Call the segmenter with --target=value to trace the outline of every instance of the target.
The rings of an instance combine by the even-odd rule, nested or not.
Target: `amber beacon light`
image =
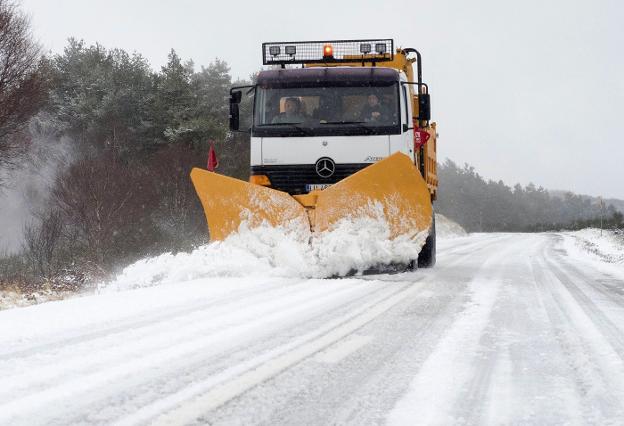
[[[333,56],[333,48],[331,44],[326,44],[323,49],[323,57],[326,58],[332,58]]]

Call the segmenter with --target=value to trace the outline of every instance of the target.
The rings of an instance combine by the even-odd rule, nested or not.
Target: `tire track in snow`
[[[252,340],[258,335],[255,331],[276,323],[288,324],[286,320],[295,318],[307,309],[314,308],[321,312],[336,305],[336,297],[341,293],[349,294],[358,291],[357,287],[345,287],[340,291],[328,292],[313,288],[318,295],[314,298],[304,292],[297,297],[306,300],[289,307],[276,309],[275,306],[270,305],[257,315],[266,315],[253,322],[246,322],[236,326],[230,326],[224,331],[219,331],[215,334],[203,334],[201,327],[197,331],[183,330],[187,337],[176,344],[153,332],[155,341],[160,345],[147,350],[144,342],[135,340],[127,344],[135,348],[132,356],[128,356],[128,346],[122,349],[111,347],[110,351],[117,362],[110,360],[99,366],[86,365],[86,374],[71,376],[60,381],[52,381],[51,386],[13,400],[3,398],[0,407],[0,421],[9,419],[22,412],[60,400],[70,400],[73,396],[91,389],[109,385],[138,371],[145,371],[150,368],[158,368],[193,353],[203,353],[206,358],[212,349],[225,347],[223,345],[232,344],[234,339],[245,335]],[[64,360],[64,365],[73,373],[73,368],[70,360]],[[293,299],[282,300],[282,304],[293,305]],[[60,365],[49,365],[53,375]],[[4,391],[9,395],[13,392],[5,386]],[[216,318],[206,317],[207,322]],[[34,376],[38,375],[38,371],[33,371]],[[119,355],[125,350],[124,356]]]
[[[503,357],[510,357],[508,343],[509,338],[503,337],[511,333],[513,311],[509,305],[513,297],[509,294],[512,290],[508,279],[510,275],[521,277],[525,271],[526,266],[522,264],[517,264],[516,259],[519,252],[525,253],[536,249],[533,236],[523,236],[521,241],[515,241],[512,247],[496,253],[493,259],[488,259],[487,281],[496,282],[497,286],[497,291],[488,314],[487,325],[482,329],[478,342],[471,351],[467,351],[466,355],[472,358],[472,378],[465,383],[457,392],[453,406],[450,411],[454,419],[461,423],[471,425],[484,423],[486,416],[493,415],[492,405],[499,403],[497,396],[492,394],[495,379],[504,382],[506,378],[496,377],[495,372],[501,373],[502,369],[499,365]],[[509,418],[502,419],[496,418],[492,423],[503,423],[508,422]],[[520,287],[516,281],[516,287]]]
[[[439,254],[444,257],[449,256],[457,256],[472,255],[477,250],[482,251],[487,250],[492,246],[498,244],[502,241],[509,239],[509,235],[505,234],[494,234],[490,235],[487,235],[486,239],[482,239],[477,242],[466,240],[466,237],[461,237],[447,241],[449,242],[460,243],[447,248]]]
[[[280,323],[280,325],[257,330],[246,342],[240,341],[232,347],[219,347],[218,351],[196,352],[175,363],[173,367],[164,371],[162,367],[156,376],[142,377],[138,380],[132,377],[119,381],[114,386],[106,388],[107,398],[100,397],[90,405],[94,411],[108,407],[117,407],[120,412],[116,417],[118,421],[124,421],[125,416],[136,414],[136,409],[126,411],[121,405],[145,407],[153,404],[163,397],[157,394],[153,400],[143,400],[142,396],[149,393],[151,389],[159,389],[159,394],[171,395],[184,391],[188,386],[193,386],[199,377],[211,377],[222,373],[234,364],[247,362],[248,359],[272,350],[276,347],[284,344],[284,340],[293,339],[309,331],[311,325],[313,329],[319,324],[324,325],[327,320],[328,309],[332,313],[351,312],[354,306],[358,308],[369,299],[392,290],[387,287],[380,286],[356,298],[352,298],[343,303],[332,305],[328,304],[312,316],[303,316],[292,321]],[[115,395],[125,393],[125,396],[121,398]],[[76,417],[76,422],[80,422],[80,417]],[[109,408],[109,412],[116,410]]]
[[[123,363],[127,359],[134,359],[151,350],[157,351],[165,340],[169,346],[188,341],[192,337],[199,335],[206,337],[216,332],[213,324],[232,317],[232,312],[237,312],[236,305],[245,306],[245,312],[253,312],[258,307],[264,306],[268,301],[272,301],[275,306],[267,306],[256,315],[282,308],[280,304],[273,301],[272,296],[280,296],[284,298],[293,293],[301,292],[283,286],[278,295],[258,293],[259,298],[253,297],[251,304],[247,298],[243,304],[240,299],[232,306],[228,305],[218,306],[215,312],[209,312],[209,321],[198,321],[197,312],[185,314],[178,322],[155,323],[138,329],[129,329],[110,335],[102,336],[96,345],[88,341],[65,347],[60,353],[38,354],[35,365],[29,360],[18,359],[15,363],[5,362],[3,367],[13,372],[4,375],[3,380],[6,389],[10,389],[13,395],[19,388],[30,387],[37,383],[53,383],[59,377],[66,373],[77,375],[82,371],[87,372],[100,369],[116,362]],[[312,294],[300,293],[294,300],[302,299],[327,298],[327,292],[313,289]],[[337,288],[334,292],[334,297],[344,292],[357,291],[351,288]],[[26,377],[19,367],[26,362],[29,371]],[[45,360],[63,359],[62,366]],[[17,379],[19,383],[16,387],[10,387],[12,377]],[[115,346],[121,341],[125,343],[121,349]],[[246,316],[237,319],[244,322]],[[42,367],[36,364],[43,361]],[[4,393],[0,388],[0,396]]]
[[[17,358],[26,358],[32,356],[40,356],[41,353],[50,352],[72,345],[81,344],[104,337],[125,332],[131,329],[137,329],[171,321],[182,316],[188,316],[200,312],[218,305],[228,304],[230,302],[239,303],[248,297],[256,294],[267,297],[272,294],[273,290],[281,290],[285,288],[284,283],[260,287],[227,295],[220,299],[212,299],[208,301],[201,301],[188,305],[173,307],[154,313],[149,313],[138,319],[129,319],[116,322],[114,326],[85,331],[80,330],[75,334],[46,343],[34,345],[18,349],[0,353],[0,361],[4,361]],[[296,291],[296,285],[287,285],[292,291]]]
[[[224,372],[221,380],[214,378],[209,381],[194,385],[199,389],[185,390],[184,395],[174,395],[167,404],[175,403],[183,405],[157,418],[152,424],[161,425],[187,423],[206,420],[203,416],[268,379],[302,361],[313,356],[336,342],[349,336],[412,294],[420,290],[422,286],[410,283],[389,295],[365,305],[359,310],[348,316],[339,318],[326,326],[278,349],[272,354],[253,360],[242,368],[238,366],[233,369],[239,371]],[[163,410],[160,401],[151,416]],[[128,423],[123,422],[120,424],[132,424],[137,421],[132,417]],[[233,372],[236,378],[230,377]]]
[[[576,333],[569,321],[560,299],[554,290],[558,283],[548,272],[547,266],[543,260],[547,251],[552,248],[544,244],[536,254],[529,259],[530,274],[536,299],[535,308],[540,315],[539,325],[540,337],[549,345],[541,349],[547,357],[547,362],[544,367],[545,375],[552,376],[547,388],[543,385],[535,388],[534,397],[544,398],[547,391],[550,396],[550,408],[557,415],[551,422],[574,423],[576,419],[584,417],[581,408],[587,401],[583,400],[581,390],[590,375],[583,379],[576,374],[577,368],[575,362],[588,356],[582,347]],[[534,410],[536,414],[542,410]],[[534,423],[539,419],[533,418]]]
[[[302,418],[313,419],[315,424],[386,424],[385,416],[393,407],[396,400],[405,393],[409,386],[409,379],[433,350],[436,342],[453,323],[453,315],[465,305],[467,284],[492,251],[489,243],[486,248],[474,249],[471,256],[448,256],[446,251],[441,252],[436,268],[391,276],[384,279],[399,279],[416,275],[424,277],[422,291],[406,299],[391,310],[367,325],[357,333],[375,335],[375,339],[364,349],[332,368],[321,367],[313,360],[306,360],[293,371],[284,372],[232,401],[211,416],[210,421],[216,425],[222,424],[227,425],[233,417],[241,423],[268,424],[299,424]],[[263,398],[268,389],[283,389],[272,395],[273,401],[280,401],[268,413],[266,409],[249,409],[256,401]]]
[[[571,393],[569,388],[562,388],[562,391],[567,391],[567,398],[571,400],[568,405],[571,413],[582,410],[582,414],[570,414],[571,419],[581,418],[590,423],[598,424],[614,421],[624,415],[618,393],[622,394],[618,389],[622,382],[618,380],[614,381],[612,375],[615,371],[604,364],[605,354],[601,349],[606,343],[600,334],[596,340],[598,331],[593,327],[588,327],[588,319],[578,301],[550,267],[553,264],[546,260],[549,256],[548,249],[544,249],[541,258],[535,261],[534,273],[539,277],[536,281],[546,313],[552,325],[554,336],[561,349],[560,356],[569,367],[568,379],[573,379],[575,384],[575,393]]]
[[[547,259],[547,263],[554,274],[557,278],[565,287],[588,317],[594,324],[598,330],[602,333],[617,355],[624,361],[624,333],[607,317],[603,311],[574,281],[571,276],[558,266],[550,259]]]
[[[408,392],[395,406],[388,419],[390,424],[407,424],[417,419],[419,424],[442,424],[450,422],[464,421],[472,410],[459,400],[465,396],[473,403],[482,401],[482,397],[487,391],[491,370],[495,366],[479,362],[479,343],[486,329],[502,285],[500,278],[504,270],[498,267],[516,248],[512,245],[508,245],[502,249],[491,253],[469,282],[470,298],[463,310],[457,313],[451,327],[441,336],[435,348],[425,361],[412,383]],[[460,390],[464,388],[469,390],[467,395]]]

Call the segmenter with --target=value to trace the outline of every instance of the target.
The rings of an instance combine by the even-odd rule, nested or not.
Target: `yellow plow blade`
[[[417,234],[430,228],[432,220],[432,209],[431,198],[425,182],[420,173],[407,155],[400,153],[396,153],[344,179],[321,192],[318,197],[315,210],[315,223],[312,230],[319,232],[329,229],[343,218],[358,218],[362,217],[379,218],[380,214],[388,223],[391,239],[401,236],[413,237]]]
[[[301,223],[305,226],[309,226],[309,222],[304,208],[288,194],[197,168],[191,170],[191,179],[202,204],[207,220],[211,240],[223,240],[232,233],[238,231],[241,221],[247,221],[249,228],[255,228],[265,222],[272,226],[288,225],[292,226]]]
[[[401,236],[413,237],[430,228],[432,219],[432,208],[429,191],[421,175],[408,156],[400,152],[369,166],[322,191],[315,191],[310,194],[293,197],[286,193],[195,168],[191,173],[191,178],[206,214],[211,240],[222,240],[239,229],[241,222],[246,221],[250,229],[266,223],[272,226],[301,227],[317,232],[329,231],[343,219],[370,218],[374,220],[384,219],[388,225],[391,239]]]

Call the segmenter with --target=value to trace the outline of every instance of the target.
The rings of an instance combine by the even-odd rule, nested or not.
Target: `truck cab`
[[[255,94],[253,122],[251,130],[251,175],[266,175],[272,187],[293,194],[302,194],[314,189],[322,189],[397,151],[413,156],[413,131],[401,128],[411,116],[410,106],[401,90],[401,81],[406,81],[404,76],[396,70],[385,68],[332,67],[334,68],[286,69],[263,71],[258,76]],[[295,107],[296,111],[290,113],[285,110]]]
[[[253,96],[253,117],[250,132],[250,182],[296,195],[323,189],[397,152],[401,152],[412,158],[425,178],[433,200],[438,186],[435,174],[435,124],[429,125],[428,117],[418,117],[424,100],[428,100],[428,88],[422,81],[413,82],[412,60],[407,59],[407,51],[398,48],[395,53],[392,40],[344,41],[281,43],[264,43],[263,48],[264,64],[275,68],[259,72],[255,86],[232,89],[230,121],[232,130],[238,130],[238,104],[243,89]],[[418,61],[418,77],[420,81],[420,62]],[[425,149],[426,139],[433,139]]]

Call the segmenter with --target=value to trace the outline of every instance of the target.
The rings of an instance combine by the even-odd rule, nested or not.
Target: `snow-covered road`
[[[540,424],[624,424],[624,275],[618,268],[602,269],[578,254],[567,253],[560,234],[479,234],[440,241],[437,267],[433,269],[393,275],[338,279],[310,279],[251,274],[241,277],[215,277],[102,294],[0,312],[0,424],[290,424]]]

